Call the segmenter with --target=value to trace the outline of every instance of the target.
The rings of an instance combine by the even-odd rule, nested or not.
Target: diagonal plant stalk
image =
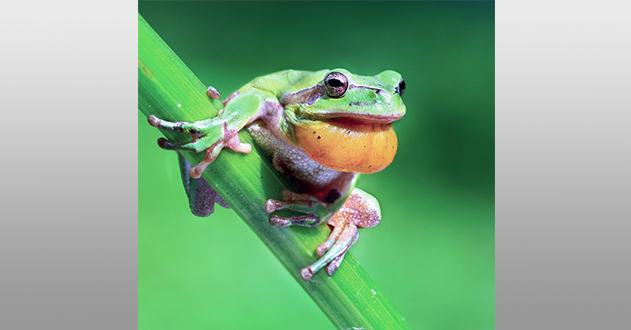
[[[267,155],[253,143],[248,133],[241,130],[240,135],[241,141],[252,144],[254,148],[250,154],[246,155],[225,149],[215,161],[206,169],[203,176],[242,219],[253,229],[337,328],[394,329],[410,329],[409,325],[349,252],[340,267],[331,278],[322,269],[309,281],[304,281],[299,274],[301,268],[313,262],[318,257],[315,253],[316,247],[327,238],[330,229],[325,225],[314,228],[291,227],[287,228],[273,227],[268,224],[269,215],[264,209],[264,202],[270,198],[278,199],[283,188],[296,191],[288,180],[274,169]],[[221,102],[207,97],[205,87],[200,81],[154,31],[139,14],[138,49],[138,91],[138,109],[147,116],[154,115],[162,119],[173,121],[195,121],[215,116],[222,107]],[[171,141],[186,142],[190,139],[186,135],[163,130],[164,135]],[[193,164],[200,162],[205,155],[183,152],[183,156]],[[279,213],[285,217],[290,213]]]

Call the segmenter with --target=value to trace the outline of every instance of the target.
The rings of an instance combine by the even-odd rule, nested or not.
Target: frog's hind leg
[[[192,213],[197,216],[202,217],[206,217],[210,215],[214,212],[215,203],[216,203],[226,208],[230,208],[226,203],[208,183],[204,178],[196,179],[192,178],[189,173],[191,165],[182,155],[178,153],[178,158],[182,180],[185,190],[189,200],[189,205]]]
[[[346,253],[358,238],[358,228],[367,228],[376,226],[380,222],[381,217],[379,205],[376,199],[372,196],[359,189],[355,188],[340,210],[333,215],[327,223],[334,228],[333,229],[327,240],[318,246],[317,253],[321,258],[309,266],[302,269],[301,274],[303,279],[308,280],[319,270],[325,266],[328,275],[331,276],[339,267]]]
[[[381,220],[380,208],[378,202],[374,197],[356,187],[339,210],[331,215],[325,204],[311,195],[294,193],[284,189],[281,194],[281,201],[269,199],[266,203],[265,208],[268,213],[283,209],[301,212],[307,214],[299,216],[283,217],[272,215],[269,220],[270,225],[283,226],[296,225],[313,227],[328,219],[327,225],[334,227],[327,240],[318,246],[317,253],[320,257],[317,261],[301,270],[301,277],[306,280],[310,280],[315,273],[326,266],[327,275],[331,276],[339,267],[346,253],[358,238],[358,228],[367,228],[376,226]]]

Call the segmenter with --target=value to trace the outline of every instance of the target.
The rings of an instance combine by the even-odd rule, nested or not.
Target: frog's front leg
[[[374,197],[356,187],[339,210],[329,217],[327,224],[333,228],[327,240],[318,246],[317,253],[320,257],[317,261],[301,270],[301,277],[306,280],[310,280],[313,275],[325,266],[328,275],[331,276],[339,267],[345,254],[358,238],[358,228],[368,228],[376,226],[381,220],[379,203]],[[319,217],[313,214],[321,214],[324,204],[308,194],[297,194],[286,191],[281,194],[282,201],[269,200],[266,204],[266,210],[270,213],[276,210],[285,209],[312,213],[303,216],[281,217],[273,214],[270,218],[270,224],[278,226],[298,225],[305,226],[317,226],[325,217]]]
[[[200,178],[206,167],[215,160],[223,148],[227,147],[237,152],[248,153],[253,149],[250,144],[241,142],[239,138],[238,133],[242,128],[261,117],[263,107],[260,106],[271,97],[268,93],[251,91],[239,94],[235,93],[230,97],[225,109],[219,116],[195,122],[172,122],[160,119],[152,115],[147,118],[151,126],[161,129],[183,133],[191,136],[192,140],[186,143],[173,143],[163,138],[158,139],[158,143],[161,148],[169,150],[184,150],[198,153],[206,150],[206,155],[203,161],[190,169],[190,176],[196,179]]]
[[[251,145],[240,141],[238,134],[239,129],[230,129],[224,120],[218,117],[195,122],[191,123],[187,122],[171,122],[160,119],[152,115],[147,118],[151,126],[161,129],[174,131],[186,134],[192,137],[192,141],[187,143],[172,143],[163,138],[158,138],[158,143],[161,148],[168,150],[184,150],[198,153],[206,150],[206,155],[203,161],[191,168],[190,173],[192,178],[199,179],[207,166],[215,160],[224,147],[228,147],[237,152],[248,153],[251,151]]]

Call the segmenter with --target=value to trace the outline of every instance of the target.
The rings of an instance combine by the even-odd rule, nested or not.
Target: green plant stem
[[[264,209],[264,202],[270,198],[278,199],[283,189],[295,190],[286,178],[274,169],[267,155],[255,145],[247,132],[242,131],[239,136],[243,142],[252,143],[253,151],[247,155],[225,149],[215,161],[208,167],[203,176],[243,220],[253,229],[333,323],[340,329],[356,328],[377,329],[409,329],[409,325],[350,253],[346,254],[341,266],[331,278],[322,269],[309,281],[305,281],[300,277],[299,270],[317,259],[316,247],[327,238],[330,231],[326,225],[315,228],[292,227],[288,228],[273,227],[268,224],[269,215]],[[172,121],[195,121],[215,116],[222,107],[221,103],[206,96],[206,88],[139,14],[138,49],[139,83],[138,109],[146,115],[155,115],[159,118]],[[186,142],[190,140],[186,135],[163,130],[164,135],[171,141]],[[200,162],[204,154],[182,153],[193,164]]]

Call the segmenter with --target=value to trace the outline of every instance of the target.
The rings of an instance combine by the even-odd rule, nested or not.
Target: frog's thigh
[[[380,207],[378,201],[372,196],[359,188],[355,188],[340,210],[333,215],[329,221],[329,225],[336,226],[340,225],[343,223],[353,224],[359,228],[368,228],[376,226],[380,222],[381,218]]]

